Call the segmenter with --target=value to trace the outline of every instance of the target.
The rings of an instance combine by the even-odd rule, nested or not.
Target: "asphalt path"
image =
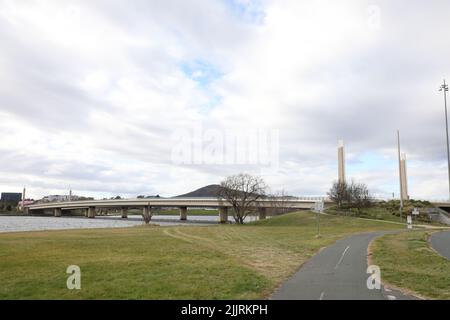
[[[440,254],[448,259],[450,259],[450,231],[443,231],[441,232],[437,232],[433,234],[432,235],[430,240],[432,248],[435,250]]]
[[[368,247],[370,243],[374,238],[389,233],[387,232],[377,232],[354,235],[338,241],[333,245],[322,250],[304,264],[298,272],[290,279],[279,288],[279,290],[270,298],[276,300],[408,300],[414,298],[405,295],[398,291],[389,289],[382,286],[378,289],[368,289],[367,282],[370,275],[367,271],[368,266],[367,263]]]

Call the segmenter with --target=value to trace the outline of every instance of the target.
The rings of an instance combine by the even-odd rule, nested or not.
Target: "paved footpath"
[[[450,259],[450,231],[441,231],[443,232],[439,232],[432,234],[430,241],[431,242],[431,246],[440,254],[448,259]]]
[[[405,296],[400,292],[386,288],[369,290],[367,287],[367,280],[371,274],[366,273],[367,269],[367,254],[368,246],[373,239],[388,232],[377,232],[354,235],[338,241],[333,245],[322,250],[303,265],[300,270],[277,291],[271,298],[275,300],[393,300],[406,300],[413,299],[413,297]]]

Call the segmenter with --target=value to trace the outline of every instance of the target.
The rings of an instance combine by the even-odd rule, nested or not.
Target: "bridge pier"
[[[57,217],[61,217],[62,213],[62,212],[61,208],[55,208],[54,211],[54,216]]]
[[[96,208],[94,207],[89,207],[88,210],[88,218],[95,218],[96,212]]]
[[[267,208],[263,207],[259,207],[261,208],[258,208],[259,220],[261,220],[266,219],[267,215]]]
[[[187,220],[187,207],[181,207],[179,208],[180,214],[180,220]]]
[[[125,219],[128,218],[128,208],[126,207],[122,207],[121,210],[121,218]]]
[[[228,208],[226,207],[219,207],[219,219],[220,223],[228,223]]]
[[[28,215],[30,210],[29,209],[28,207],[24,207],[23,211],[24,209],[23,213],[26,215]]]

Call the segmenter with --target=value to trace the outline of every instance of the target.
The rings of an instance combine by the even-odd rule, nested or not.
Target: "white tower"
[[[408,200],[409,198],[408,192],[407,177],[406,158],[406,154],[404,153],[401,154],[400,165],[400,170],[401,190],[401,196],[403,200]]]
[[[343,140],[339,140],[338,145],[338,179],[339,183],[341,183],[345,182],[345,161],[344,144]]]

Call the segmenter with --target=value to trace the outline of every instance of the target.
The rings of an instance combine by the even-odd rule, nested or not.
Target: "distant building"
[[[68,201],[69,197],[68,195],[50,195],[43,197],[42,201],[43,200],[45,202],[53,202]]]
[[[75,195],[49,195],[44,197],[39,201],[42,202],[55,202],[74,201],[78,201],[80,197]]]
[[[31,205],[35,203],[35,201],[30,199],[25,199],[27,200],[21,201],[19,203],[19,207],[21,207],[21,209],[24,205],[26,206]]]
[[[17,202],[17,203],[22,200],[22,193],[1,193],[1,198],[0,200],[3,202]]]

